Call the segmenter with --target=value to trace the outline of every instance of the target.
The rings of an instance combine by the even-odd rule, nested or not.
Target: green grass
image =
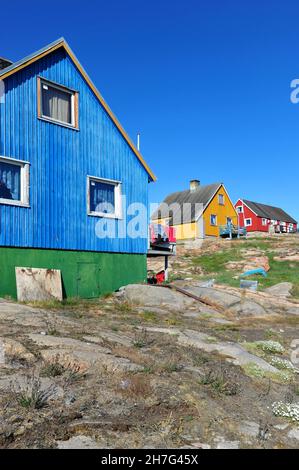
[[[206,254],[192,258],[193,265],[203,268],[204,274],[199,278],[206,279],[212,276],[217,283],[224,284],[234,287],[239,287],[240,283],[239,276],[236,280],[234,277],[242,273],[226,269],[227,262],[236,262],[244,260],[244,250],[255,249],[259,249],[263,251],[261,255],[269,256],[270,270],[265,278],[259,275],[254,276],[250,276],[249,280],[257,280],[259,283],[259,290],[265,289],[281,282],[291,282],[293,285],[292,295],[299,299],[299,278],[298,274],[299,266],[299,262],[277,261],[273,259],[277,253],[270,252],[273,248],[273,240],[262,241],[258,239],[251,239],[248,241],[235,241],[233,247],[216,253]]]
[[[288,371],[283,371],[279,370],[276,372],[269,372],[262,369],[254,363],[248,363],[242,367],[244,373],[250,377],[258,379],[269,379],[275,382],[282,383],[289,383],[292,381],[293,377],[292,373]]]

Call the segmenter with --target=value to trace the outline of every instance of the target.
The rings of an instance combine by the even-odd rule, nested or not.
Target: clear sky
[[[167,193],[187,188],[191,178],[199,178],[203,184],[220,181],[225,183],[233,200],[242,197],[256,201],[280,206],[299,220],[298,189],[299,157],[299,105],[290,102],[290,82],[299,77],[299,3],[295,0],[241,0],[141,0],[54,0],[43,2],[34,0],[18,1],[11,0],[0,4],[0,55],[16,61],[63,35],[134,142],[139,129],[141,133],[141,152],[159,179],[150,186],[150,200],[158,203]]]

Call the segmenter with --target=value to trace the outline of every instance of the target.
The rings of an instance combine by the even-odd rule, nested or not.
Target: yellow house
[[[230,222],[237,226],[238,215],[223,183],[216,183],[202,186],[198,180],[191,180],[189,189],[184,191],[176,192],[168,195],[151,217],[153,223],[157,223],[168,224],[176,228],[176,238],[179,240],[202,238],[209,236],[219,236],[219,230],[221,226],[225,226]]]

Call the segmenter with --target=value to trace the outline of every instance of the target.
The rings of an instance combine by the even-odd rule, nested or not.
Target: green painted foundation
[[[114,291],[126,284],[142,282],[146,280],[146,254],[132,254],[108,253],[56,250],[50,250],[0,247],[0,296],[9,296],[13,298],[17,298],[16,286],[15,267],[27,267],[57,269],[61,270],[64,296],[66,298],[74,297],[89,298],[95,298]]]

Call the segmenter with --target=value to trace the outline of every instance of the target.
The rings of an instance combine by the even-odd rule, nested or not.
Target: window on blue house
[[[28,191],[29,165],[23,162],[5,157],[0,157],[0,203],[2,203],[13,205],[28,205]]]
[[[111,180],[102,179],[94,177],[88,177],[88,211],[89,215],[92,215],[104,217],[121,218],[121,186],[120,182]]]
[[[39,80],[39,85],[40,93],[38,105],[38,111],[39,117],[53,121],[59,124],[65,124],[72,127],[77,127],[78,119],[78,97],[77,93],[63,86],[59,85],[40,79]]]

